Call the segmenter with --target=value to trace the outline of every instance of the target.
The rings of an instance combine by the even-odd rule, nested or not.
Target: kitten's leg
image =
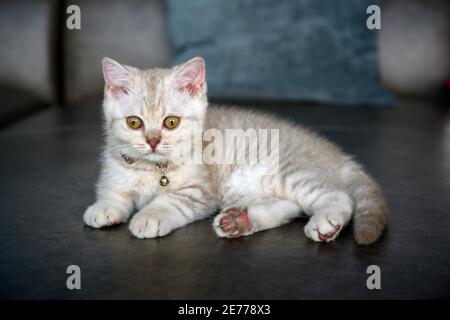
[[[164,236],[176,229],[196,220],[201,219],[214,212],[215,206],[213,201],[206,191],[199,188],[186,188],[174,192],[160,195],[149,204],[142,209],[132,218],[129,228],[133,235],[139,238],[152,238]]]
[[[226,208],[218,215],[214,218],[213,226],[216,233],[219,237],[227,237],[231,238],[248,235],[252,234],[256,232],[276,227],[288,222],[294,218],[300,215],[301,207],[297,204],[289,200],[269,199],[247,207],[230,207]]]
[[[108,193],[97,200],[94,204],[87,208],[84,215],[84,221],[86,225],[96,228],[104,227],[126,222],[130,216],[134,206],[131,198],[126,195],[122,195],[115,193]]]
[[[353,205],[352,201],[348,195],[344,192],[339,191],[317,190],[316,191],[299,198],[301,204],[306,213],[311,213],[311,217],[304,229],[306,235],[314,241],[326,241],[328,242],[336,239],[341,230],[347,225],[351,218]]]
[[[331,241],[335,239],[343,228],[347,225],[351,218],[353,210],[353,202],[346,192],[324,186],[322,179],[318,179],[314,174],[310,174],[303,172],[299,172],[286,175],[276,175],[263,177],[262,186],[267,193],[275,195],[282,198],[287,198],[299,204],[303,212],[311,217],[304,229],[307,236],[315,241]]]

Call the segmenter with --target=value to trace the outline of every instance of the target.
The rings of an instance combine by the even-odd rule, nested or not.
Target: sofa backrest
[[[3,90],[12,89],[30,95],[35,96],[39,101],[54,102],[55,96],[53,54],[54,28],[54,1],[42,0],[31,0],[19,1],[5,0],[0,2],[0,85]]]
[[[166,19],[166,4],[164,0],[76,0],[72,1],[40,0],[2,0],[0,4],[0,90],[10,88],[24,92],[50,104],[55,102],[57,96],[64,96],[66,102],[72,103],[101,93],[103,88],[101,60],[104,55],[124,63],[142,68],[169,66],[172,62],[170,34]],[[410,94],[425,94],[444,85],[450,74],[450,2],[446,0],[384,0],[381,6],[382,29],[379,33],[379,61],[381,76],[392,91]],[[81,30],[68,30],[61,22],[69,16],[64,10],[73,3],[81,8]]]
[[[70,103],[102,92],[104,84],[101,68],[102,57],[107,56],[125,64],[142,68],[161,67],[169,65],[171,59],[170,55],[169,38],[165,23],[164,0],[153,0],[149,1],[141,0],[114,1],[106,0],[77,0],[69,3],[78,5],[81,10],[81,30],[64,30],[64,74],[65,100]]]

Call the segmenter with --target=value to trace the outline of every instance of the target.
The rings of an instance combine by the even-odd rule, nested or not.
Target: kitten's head
[[[103,106],[106,123],[107,148],[116,155],[121,155],[134,160],[153,163],[162,162],[174,162],[181,159],[181,155],[192,148],[194,131],[198,129],[204,118],[207,106],[205,74],[205,64],[202,58],[196,57],[183,64],[170,69],[157,69],[141,70],[127,66],[123,66],[114,60],[107,58],[103,58],[103,72],[105,80],[105,89]]]

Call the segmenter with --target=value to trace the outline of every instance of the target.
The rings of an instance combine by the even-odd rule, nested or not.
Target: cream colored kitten
[[[310,217],[304,229],[306,235],[314,241],[333,241],[353,217],[356,242],[360,244],[370,244],[378,239],[387,223],[388,209],[381,189],[363,168],[333,144],[306,129],[271,115],[228,107],[208,107],[204,60],[197,57],[172,69],[153,69],[142,71],[105,58],[103,62],[103,71],[106,83],[103,107],[105,120],[106,143],[102,159],[102,169],[97,188],[97,201],[85,211],[84,220],[87,225],[98,228],[126,222],[136,208],[137,210],[129,225],[132,234],[139,238],[153,238],[167,235],[175,229],[212,214],[218,209],[222,211],[214,218],[213,227],[218,236],[232,238],[279,226],[304,213]],[[212,128],[224,133],[226,129],[279,129],[279,151],[276,167],[265,164],[210,164],[192,161],[191,148],[206,148],[210,142],[195,139],[196,127],[205,131]]]

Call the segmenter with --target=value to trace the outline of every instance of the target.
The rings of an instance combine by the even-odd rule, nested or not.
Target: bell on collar
[[[160,185],[163,187],[167,186],[169,183],[170,182],[168,178],[164,175],[162,177],[161,175],[160,181]]]
[[[156,166],[156,167],[158,171],[161,175],[160,181],[160,185],[163,187],[167,186],[170,182],[170,181],[165,174],[167,173],[169,169],[169,165],[168,163],[164,164],[157,163]]]

